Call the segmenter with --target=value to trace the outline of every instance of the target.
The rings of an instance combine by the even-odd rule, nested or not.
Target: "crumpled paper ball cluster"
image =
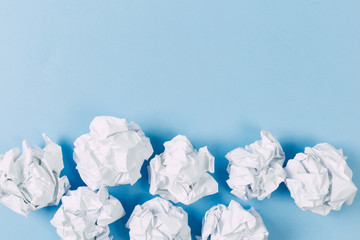
[[[29,212],[48,206],[58,205],[61,199],[62,203],[51,222],[56,228],[59,236],[66,240],[105,240],[112,239],[108,225],[124,216],[125,212],[120,202],[108,193],[107,187],[123,184],[135,184],[141,176],[140,171],[144,162],[152,156],[153,149],[149,139],[137,124],[115,117],[101,116],[95,118],[90,125],[90,132],[77,138],[74,144],[74,157],[80,176],[87,186],[69,191],[70,185],[66,176],[60,176],[60,172],[64,168],[61,147],[44,135],[46,145],[43,149],[30,147],[27,141],[23,141],[23,154],[15,147],[0,157],[0,202],[19,214],[27,216]],[[281,183],[285,183],[299,208],[326,216],[331,210],[340,210],[343,204],[351,204],[358,190],[352,181],[352,172],[341,149],[337,149],[327,143],[318,144],[312,148],[306,147],[304,153],[299,153],[283,167],[285,156],[283,149],[275,137],[268,131],[262,130],[261,139],[247,146],[236,148],[227,154],[229,178],[227,182],[233,194],[244,200],[255,198],[262,200],[271,196]],[[130,239],[136,240],[175,239],[183,240],[191,239],[187,213],[175,203],[191,204],[204,197],[218,192],[218,182],[209,174],[215,172],[215,159],[205,146],[196,151],[186,136],[179,135],[164,143],[165,151],[153,157],[148,167],[150,190],[151,195],[161,195],[135,207],[126,225],[130,230]],[[266,240],[269,234],[260,216],[254,209],[244,210],[238,202],[232,200],[228,207],[221,204],[214,206],[207,211],[203,220],[201,240],[231,239]]]

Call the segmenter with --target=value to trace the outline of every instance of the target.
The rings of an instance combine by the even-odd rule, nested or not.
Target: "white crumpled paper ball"
[[[107,116],[99,116],[94,118],[90,125],[90,132],[79,137],[75,140],[74,159],[77,164],[77,168],[83,181],[87,184],[90,189],[94,190],[98,189],[102,186],[114,186],[122,184],[133,184],[141,177],[140,170],[143,164],[144,160],[146,160],[152,155],[153,151],[149,138],[146,137],[138,125],[133,122],[128,123],[125,119]]]
[[[158,197],[156,197],[148,201],[141,205],[137,205],[134,209],[126,225],[130,230],[129,234],[131,240],[180,240],[191,240],[190,228],[188,225],[188,214],[180,207],[175,206],[168,201]]]
[[[152,195],[158,194],[162,197],[175,203],[180,202],[184,204],[190,204],[205,196],[218,192],[218,185],[215,180],[208,172],[214,173],[214,158],[209,152],[206,147],[200,148],[199,151],[194,149],[187,137],[180,135],[178,135],[170,141],[164,143],[165,151],[161,154],[156,156],[150,161],[149,170],[150,192]]]
[[[344,156],[341,149],[338,150],[328,143],[321,143],[312,148],[306,147],[304,153],[298,153],[294,159],[289,160],[285,169],[287,175],[286,184],[297,205],[303,210],[310,210],[315,213],[323,215],[327,215],[332,210],[340,210],[343,204],[347,202],[348,206],[352,203],[357,191],[356,187],[352,181],[352,172],[346,162],[347,157]]]
[[[60,171],[64,168],[61,147],[53,142],[44,134],[43,135],[46,145],[43,149],[37,148],[33,149],[25,139],[23,142],[23,153],[20,155],[20,149],[16,148],[11,149],[3,155],[0,155],[0,201],[5,205],[14,211],[25,216],[31,211],[39,209],[47,206],[58,205],[62,195],[69,189],[70,185],[66,176],[60,177]]]
[[[207,239],[216,240],[267,240],[269,234],[264,224],[260,215],[252,208],[248,210],[244,210],[240,204],[232,199],[228,207],[222,204],[217,205],[213,207],[207,211],[203,220],[202,227],[202,236],[196,239],[203,240],[209,240]]]
[[[231,193],[244,200],[254,198],[258,198],[258,200],[262,200],[266,197],[270,197],[272,192],[276,190],[281,182],[283,182],[285,178],[285,173],[283,167],[285,156],[281,146],[275,137],[268,131],[262,130],[261,133],[262,140],[257,141],[243,148],[238,148],[233,150],[225,156],[229,160],[229,164],[227,170],[229,173],[229,178],[227,182],[229,186],[232,190]]]
[[[68,191],[67,195],[62,197],[62,204],[51,221],[52,225],[57,228],[58,235],[64,240],[109,240],[113,238],[109,236],[110,231],[108,225],[113,222],[124,216],[125,212],[119,200],[109,195],[107,189],[103,187],[96,191],[95,192],[86,187],[80,187],[76,190],[72,191]]]

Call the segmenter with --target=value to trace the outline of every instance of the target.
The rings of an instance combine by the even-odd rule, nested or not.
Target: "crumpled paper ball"
[[[168,201],[159,197],[157,197],[148,201],[141,205],[137,205],[134,209],[126,225],[130,230],[129,234],[131,240],[180,240],[191,240],[190,228],[188,225],[188,214],[180,207],[175,206]]]
[[[61,147],[53,142],[44,134],[43,135],[46,145],[43,149],[39,148],[31,148],[30,144],[25,139],[23,142],[23,153],[21,154],[19,148],[14,148],[10,150],[3,155],[0,155],[0,201],[5,205],[14,211],[25,216],[31,211],[39,209],[47,206],[58,205],[62,195],[69,189],[70,185],[66,176],[60,177],[60,171],[64,168]]]
[[[274,136],[268,131],[262,130],[261,133],[262,140],[257,141],[243,148],[238,148],[233,150],[225,156],[229,160],[229,164],[227,170],[229,174],[229,178],[227,182],[229,186],[232,190],[231,193],[244,200],[255,198],[262,200],[266,197],[270,197],[272,192],[276,190],[281,182],[283,182],[285,178],[285,172],[283,168],[283,164],[285,159],[285,155],[280,144]]]
[[[222,204],[217,205],[213,207],[207,211],[203,220],[202,227],[202,236],[196,239],[203,240],[209,240],[207,239],[216,240],[267,240],[269,234],[266,228],[260,215],[252,208],[248,210],[244,210],[240,204],[232,199],[228,207]]]
[[[58,235],[64,240],[109,240],[113,238],[109,236],[110,231],[108,225],[113,222],[124,216],[125,212],[119,200],[109,195],[108,190],[103,187],[96,191],[95,192],[86,187],[80,187],[76,190],[72,191],[68,191],[67,195],[62,197],[62,204],[51,221],[52,225],[57,228]]]
[[[352,181],[352,172],[346,162],[347,157],[343,155],[342,149],[337,149],[327,143],[321,143],[312,148],[306,147],[304,153],[298,153],[294,159],[289,160],[285,169],[287,175],[286,184],[297,205],[303,210],[310,210],[315,213],[323,215],[327,215],[332,210],[340,210],[345,202],[348,206],[352,203],[357,191],[356,187]]]
[[[90,132],[79,137],[75,140],[74,158],[79,172],[82,179],[90,189],[94,190],[98,189],[102,186],[114,186],[122,184],[133,184],[141,177],[140,170],[144,161],[152,155],[153,151],[149,138],[146,137],[138,125],[133,122],[127,123],[126,119],[122,119],[108,116],[99,116],[94,118],[90,125]]]
[[[175,203],[180,202],[184,204],[190,204],[205,196],[218,192],[218,184],[212,176],[208,172],[214,173],[214,158],[210,153],[206,147],[202,147],[198,151],[194,149],[187,137],[180,135],[178,135],[170,141],[164,143],[165,151],[161,154],[156,156],[151,160],[148,168],[149,172],[150,189],[150,193],[154,195],[158,194],[162,197]]]

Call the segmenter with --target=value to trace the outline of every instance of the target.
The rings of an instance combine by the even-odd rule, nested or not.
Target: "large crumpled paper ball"
[[[207,239],[216,240],[267,240],[269,234],[266,228],[260,215],[252,208],[248,210],[244,210],[241,205],[237,202],[232,200],[227,208],[224,204],[217,205],[213,207],[207,211],[203,220],[202,229],[202,236],[196,239],[203,240],[209,240]]]
[[[312,148],[306,147],[304,153],[298,153],[294,159],[289,160],[285,169],[287,175],[286,184],[297,205],[303,210],[310,210],[315,213],[323,215],[327,215],[332,210],[340,210],[344,203],[349,205],[352,203],[357,191],[356,187],[352,181],[352,172],[346,162],[347,157],[344,156],[341,149],[338,150],[328,143],[321,143]]]
[[[31,211],[39,209],[47,206],[58,205],[62,195],[69,189],[70,185],[66,176],[60,177],[60,171],[64,168],[61,147],[53,142],[44,134],[43,135],[46,145],[43,149],[37,148],[33,149],[25,139],[23,142],[23,153],[20,155],[20,149],[16,148],[11,149],[3,155],[0,155],[0,201],[5,205],[14,211],[25,216]]]
[[[154,195],[158,194],[162,197],[175,203],[180,202],[184,204],[190,204],[205,196],[218,192],[218,185],[215,180],[208,172],[214,173],[214,158],[207,149],[207,147],[200,148],[199,151],[194,149],[187,137],[180,135],[178,135],[170,141],[164,143],[165,151],[161,154],[154,157],[150,162],[149,168],[150,193]]]
[[[83,181],[87,184],[90,189],[94,190],[98,189],[102,186],[114,186],[122,184],[133,184],[141,177],[140,170],[144,161],[152,155],[153,151],[149,138],[146,137],[138,125],[133,122],[127,123],[126,119],[122,119],[108,116],[99,116],[94,118],[90,125],[90,132],[79,137],[75,140],[74,159],[77,164],[77,168]]]
[[[108,225],[113,222],[124,216],[125,212],[119,200],[109,195],[107,189],[102,187],[97,191],[93,191],[86,187],[80,187],[76,190],[72,191],[68,191],[67,195],[62,197],[62,204],[51,221],[52,225],[57,228],[58,235],[64,240],[109,240],[113,237],[109,237],[110,231]]]
[[[126,227],[130,229],[130,239],[133,240],[176,240],[191,240],[190,228],[188,225],[188,214],[180,207],[175,206],[168,201],[159,197],[157,197],[148,201],[141,205],[137,205],[134,209],[126,225]]]
[[[283,168],[283,164],[285,159],[285,155],[280,144],[274,136],[268,131],[263,130],[261,133],[262,140],[257,141],[243,148],[238,148],[233,150],[225,156],[229,160],[229,164],[227,170],[229,173],[229,178],[227,182],[229,186],[232,190],[231,193],[244,200],[254,198],[258,198],[258,200],[262,200],[266,197],[270,197],[272,192],[276,190],[281,182],[283,182],[285,178],[285,172]]]

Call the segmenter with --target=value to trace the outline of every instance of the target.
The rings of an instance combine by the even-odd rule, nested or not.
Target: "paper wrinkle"
[[[227,208],[224,204],[220,204],[214,206],[206,212],[203,220],[202,227],[202,233],[201,237],[197,237],[198,240],[209,240],[207,239],[216,240],[267,240],[269,234],[265,226],[261,217],[256,210],[252,208],[248,210],[244,210],[238,202],[232,200]]]
[[[86,187],[80,187],[76,190],[68,191],[67,195],[62,197],[62,204],[51,221],[52,225],[57,228],[57,232],[60,237],[65,240],[106,240],[113,239],[109,235],[110,233],[109,224],[117,220],[125,215],[125,212],[122,205],[119,200],[110,195],[105,187],[101,187],[98,191],[93,191]]]
[[[228,153],[225,157],[230,161],[227,169],[229,176],[227,183],[232,190],[231,193],[244,200],[255,198],[262,200],[267,197],[270,198],[272,192],[276,190],[281,182],[283,182],[286,176],[283,167],[285,156],[281,146],[275,137],[268,131],[262,129],[261,134],[262,139],[255,142],[242,148],[237,148]]]
[[[156,156],[151,160],[148,168],[149,172],[150,189],[150,193],[154,195],[158,194],[162,197],[175,203],[180,202],[187,205],[196,201],[205,196],[213,194],[218,192],[218,184],[216,181],[208,172],[214,173],[214,158],[210,153],[206,147],[202,147],[198,151],[194,149],[188,138],[182,135],[178,135],[170,141],[164,143],[165,151],[161,154]]]
[[[74,159],[77,164],[77,168],[81,177],[90,189],[94,190],[98,189],[102,186],[116,186],[122,184],[133,184],[141,177],[140,170],[144,162],[152,155],[153,151],[149,138],[145,136],[139,126],[133,122],[127,123],[126,119],[122,119],[109,116],[99,116],[94,118],[90,125],[90,132],[79,137],[75,140]]]
[[[60,171],[64,168],[61,147],[52,141],[44,134],[43,135],[46,145],[43,149],[37,147],[32,149],[27,140],[23,140],[23,153],[21,154],[19,148],[14,148],[10,150],[3,155],[0,155],[0,202],[2,203],[17,213],[28,216],[29,212],[35,210],[48,206],[58,205],[61,197],[70,187],[69,181],[66,176],[60,177]]]
[[[340,210],[344,202],[348,205],[352,204],[357,191],[356,187],[352,181],[352,172],[346,162],[347,157],[343,155],[342,149],[337,149],[327,143],[321,143],[312,148],[306,146],[304,153],[298,153],[294,159],[289,160],[285,169],[287,175],[286,184],[297,205],[303,210],[310,210],[315,213],[323,215],[327,215],[332,210]]]
[[[191,240],[190,228],[188,225],[188,215],[181,207],[175,206],[168,201],[159,197],[155,197],[141,205],[137,205],[125,226],[130,229],[130,240],[137,240]]]

